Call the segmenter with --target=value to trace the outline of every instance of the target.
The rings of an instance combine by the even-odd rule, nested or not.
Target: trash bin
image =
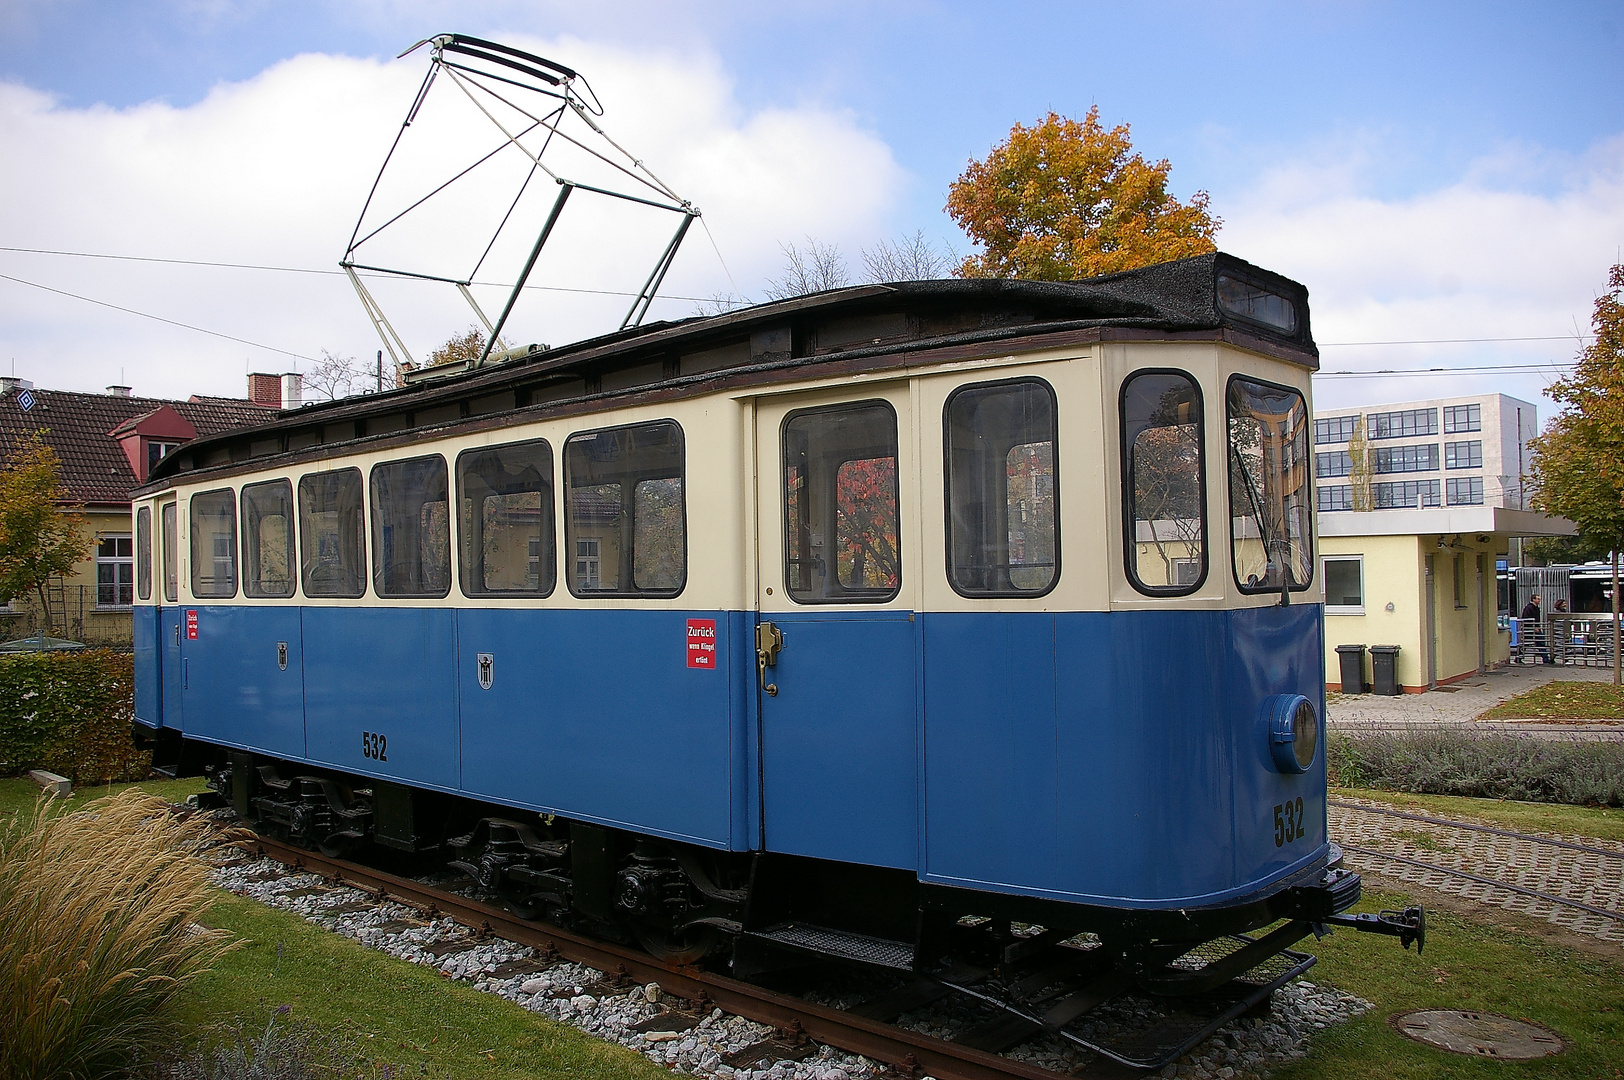
[[[1361,644],[1337,645],[1336,650],[1339,657],[1342,694],[1363,694],[1367,692],[1364,676],[1364,662],[1365,646]]]
[[[1373,693],[1386,696],[1398,696],[1401,692],[1396,673],[1396,659],[1401,647],[1395,646],[1372,645],[1370,651],[1372,663]]]

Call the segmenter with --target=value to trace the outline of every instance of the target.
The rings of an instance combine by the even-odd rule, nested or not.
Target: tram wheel
[[[665,964],[673,966],[685,966],[695,964],[716,946],[721,936],[713,927],[701,926],[672,931],[661,928],[638,927],[635,931],[636,937],[645,950]]]

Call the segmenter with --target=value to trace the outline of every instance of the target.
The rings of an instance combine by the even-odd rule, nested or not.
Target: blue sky
[[[854,261],[861,245],[918,229],[963,251],[967,243],[941,211],[948,183],[1018,122],[1099,106],[1106,123],[1130,122],[1138,149],[1171,160],[1176,193],[1205,189],[1226,226],[1219,245],[1306,282],[1314,297],[1317,335],[1323,342],[1572,335],[1624,241],[1624,8],[1614,3],[1475,4],[919,3],[433,3],[193,2],[126,4],[62,0],[13,0],[0,14],[0,84],[48,95],[0,120],[66,163],[102,137],[112,149],[213,116],[168,153],[216,158],[233,101],[260,125],[302,87],[411,69],[377,94],[380,118],[394,86],[421,77],[423,56],[384,62],[419,38],[447,30],[547,46],[555,58],[581,66],[611,107],[608,120],[667,107],[704,114],[690,141],[700,146],[760,144],[761,159],[804,181],[775,206],[713,184],[706,209],[740,289],[750,296],[776,268],[777,244],[810,235],[838,242]],[[184,297],[213,283],[176,277],[154,294],[105,267],[0,251],[0,273],[283,346],[293,353],[371,350],[358,309],[301,327],[220,302],[191,310]],[[69,205],[0,218],[0,245],[252,262],[294,258],[327,267],[344,238],[311,232],[308,248],[268,243],[265,230],[234,233],[228,206],[208,221],[130,232],[118,218],[94,229]],[[20,374],[43,353],[75,357],[66,374],[88,386],[109,375],[108,346],[147,334],[122,317],[0,280],[0,362],[15,356]],[[167,330],[126,356],[154,391],[181,392],[181,376],[233,393],[243,365],[272,357]],[[1573,341],[1326,349],[1326,369],[1493,365],[1569,359]],[[1497,389],[1536,400],[1543,376],[1320,381],[1321,403]],[[356,161],[335,168],[344,177],[377,167],[364,151],[393,131],[370,112],[355,117]],[[704,88],[691,102],[638,81],[644,67]],[[302,54],[375,61],[367,68],[296,70],[287,61]],[[305,204],[244,195],[243,214],[299,216]],[[728,286],[697,262],[684,267],[683,286],[704,296]],[[111,339],[91,350],[82,339],[75,312]],[[116,165],[107,176],[109,201],[128,184]],[[347,192],[322,221],[359,209]],[[188,214],[152,196],[154,216]],[[328,135],[324,152],[343,157],[346,140]]]

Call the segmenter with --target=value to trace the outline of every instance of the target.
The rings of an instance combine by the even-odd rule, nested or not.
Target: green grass
[[[101,796],[134,788],[145,791],[173,802],[183,801],[188,795],[206,790],[201,777],[181,780],[152,780],[129,784],[76,787],[71,798],[71,805],[79,806]],[[36,784],[25,777],[0,780],[0,822],[20,811],[31,811],[42,789]]]
[[[1581,807],[1572,805],[1415,794],[1359,788],[1332,787],[1331,798],[1362,798],[1382,802],[1404,811],[1437,816],[1452,817],[1516,831],[1576,835],[1624,842],[1624,809],[1601,807]]]
[[[204,921],[233,933],[244,942],[185,990],[179,1002],[182,1017],[198,1029],[263,1016],[266,1009],[289,1005],[292,1014],[359,1047],[378,1066],[391,1065],[402,1075],[484,1080],[591,1078],[595,1080],[669,1080],[669,1074],[636,1053],[556,1023],[498,997],[446,979],[435,970],[404,962],[312,925],[297,916],[227,894]]]
[[[1624,964],[1540,941],[1516,931],[1481,925],[1450,913],[1428,911],[1429,933],[1425,955],[1401,949],[1395,939],[1339,930],[1328,939],[1299,946],[1318,955],[1320,961],[1307,978],[1346,990],[1374,1003],[1374,1010],[1315,1036],[1309,1057],[1275,1073],[1276,1080],[1419,1080],[1489,1077],[1613,1078],[1624,1059]],[[1392,1015],[1419,1009],[1478,1009],[1544,1024],[1562,1036],[1569,1048],[1556,1057],[1521,1063],[1447,1053],[1400,1036],[1387,1023]],[[1405,896],[1369,893],[1357,910],[1366,911],[1404,906]]]
[[[1528,719],[1579,720],[1624,720],[1624,689],[1607,683],[1592,682],[1553,681],[1517,695],[1479,715],[1478,720]]]

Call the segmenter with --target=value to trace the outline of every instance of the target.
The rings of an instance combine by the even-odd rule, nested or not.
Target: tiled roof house
[[[130,396],[128,387],[111,387],[103,394],[34,388],[22,379],[0,378],[0,458],[9,457],[14,448],[40,430],[60,459],[64,485],[73,501],[82,504],[87,529],[94,539],[93,556],[50,594],[57,634],[63,634],[62,617],[69,635],[88,641],[126,642],[130,633],[130,603],[133,573],[129,492],[144,481],[151,467],[167,452],[196,437],[271,420],[282,403],[278,388],[259,400],[196,396],[184,401]],[[37,600],[18,597],[0,621],[0,639],[20,636],[40,624]]]

